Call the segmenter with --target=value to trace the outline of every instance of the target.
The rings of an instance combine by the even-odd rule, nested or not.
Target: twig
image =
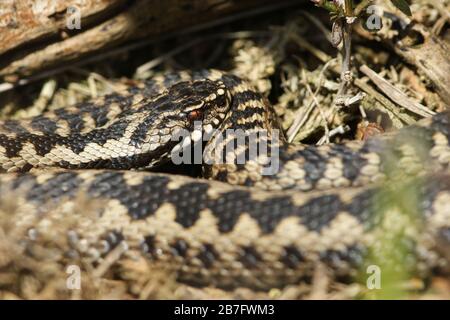
[[[0,92],[8,91],[17,87],[25,85],[63,72],[74,67],[82,66],[91,63],[104,60],[108,58],[122,54],[129,51],[136,50],[161,41],[173,38],[177,36],[181,36],[218,26],[223,25],[246,18],[255,16],[269,12],[283,9],[299,5],[298,0],[289,0],[284,2],[261,6],[254,9],[236,13],[210,22],[204,23],[191,27],[185,29],[181,31],[167,32],[166,34],[153,38],[146,38],[140,41],[134,42],[130,44],[115,48],[89,57],[81,58],[77,61],[37,73],[34,75],[27,78],[23,78],[14,83],[5,82],[0,84]]]
[[[92,274],[95,278],[99,278],[102,277],[113,264],[118,261],[122,254],[128,250],[128,244],[122,240],[111,252],[110,251],[106,257],[98,267],[94,270],[93,270]]]
[[[335,104],[339,106],[343,106],[348,107],[356,103],[361,101],[365,97],[365,93],[361,92],[360,92],[356,94],[357,95],[346,97],[347,98],[337,99],[335,103]]]
[[[328,139],[338,134],[343,134],[349,131],[350,131],[351,128],[347,125],[341,125],[337,127],[324,134],[321,138],[316,144],[317,145],[322,145],[328,141],[330,140]]]
[[[300,13],[314,24],[324,35],[330,43],[332,43],[330,30],[326,27],[324,25],[317,17],[305,11],[301,11]]]
[[[178,54],[199,43],[203,41],[203,39],[201,38],[196,38],[184,44],[180,46],[179,46],[172,50],[149,61],[142,65],[137,68],[135,73],[135,77],[140,78],[145,73],[154,68],[165,61],[166,60]]]
[[[300,47],[307,50],[313,54],[313,55],[324,63],[331,60],[333,58],[327,54],[319,49],[317,48],[304,38],[302,37],[298,34],[291,34],[290,36],[293,41],[297,43]]]
[[[322,119],[324,123],[325,136],[327,137],[325,142],[328,143],[329,143],[329,136],[330,130],[328,126],[328,122],[326,117],[317,99],[316,95],[317,93],[312,92],[310,85],[306,83],[306,86],[307,90],[312,97],[314,103],[318,109]]]
[[[248,38],[260,36],[265,36],[271,34],[268,32],[244,31],[240,31],[238,32],[233,32],[213,34],[208,36],[203,36],[192,40],[182,45],[177,47],[172,50],[145,63],[137,68],[135,73],[135,77],[140,78],[147,72],[152,69],[169,59],[194,46],[205,41],[213,40],[218,38],[227,39],[235,39]]]
[[[417,102],[412,101],[401,91],[395,87],[386,80],[371,69],[366,65],[360,66],[360,71],[369,77],[381,91],[387,95],[390,99],[399,105],[408,110],[423,117],[430,117],[436,113],[427,108],[421,104]]]
[[[450,20],[450,13],[448,9],[448,6],[444,6],[443,1],[439,0],[429,0],[425,1],[427,2],[437,9],[442,16],[443,17],[444,17],[448,20]]]
[[[385,108],[387,112],[392,114],[403,122],[409,125],[415,123],[415,120],[408,115],[402,112],[388,99],[377,91],[364,81],[360,79],[355,79],[355,85],[382,104],[384,108]]]
[[[297,110],[295,118],[292,125],[287,132],[288,142],[292,142],[298,131],[303,126],[307,119],[314,106],[313,101],[311,101],[305,110],[301,109],[301,108]],[[320,73],[318,78],[318,82],[316,86],[316,89],[313,96],[316,96],[320,90],[322,86],[322,80],[325,72],[329,67],[332,62],[334,62],[334,59],[330,59],[323,67]]]
[[[327,273],[327,269],[323,263],[318,263],[314,270],[313,277],[311,292],[307,298],[309,300],[326,299],[328,295],[328,292],[330,284],[330,278]]]
[[[341,31],[342,35],[342,41],[343,45],[342,52],[342,64],[340,77],[341,81],[340,86],[333,105],[336,105],[336,101],[341,98],[345,94],[348,87],[352,80],[351,69],[352,32],[352,25],[355,20],[353,13],[351,1],[345,0],[345,11],[346,17],[341,19],[342,25]],[[337,23],[337,21],[334,22]]]
[[[394,115],[400,120],[404,123],[409,125],[415,123],[415,120],[405,113],[402,113],[391,101],[374,89],[369,85],[360,79],[355,79],[354,84],[359,88],[364,91],[369,95],[373,97],[378,101],[385,107],[388,112]],[[318,59],[324,63],[329,63],[332,59],[332,57],[326,54],[326,53],[315,47],[303,38],[299,37],[295,35],[296,41],[298,45],[307,50],[314,56]],[[330,68],[330,70],[337,74],[341,73],[339,65],[335,65]]]

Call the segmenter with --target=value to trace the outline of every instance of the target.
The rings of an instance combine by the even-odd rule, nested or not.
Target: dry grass
[[[402,111],[396,113],[372,94],[376,89],[368,83],[366,77],[356,77],[362,84],[353,94],[363,91],[368,95],[359,108],[336,108],[333,104],[339,85],[339,64],[335,50],[329,43],[327,19],[320,11],[298,13],[278,12],[248,21],[213,29],[207,35],[197,34],[172,40],[118,56],[114,60],[78,68],[26,87],[1,94],[0,118],[21,118],[89,99],[121,88],[133,82],[148,78],[158,73],[176,69],[209,68],[230,69],[237,74],[245,77],[272,101],[291,142],[322,143],[327,140],[339,141],[365,136],[357,133],[371,126],[382,127],[382,131],[401,127],[418,119]],[[54,237],[35,243],[24,243],[20,241],[27,230],[15,224],[16,208],[5,200],[7,196],[2,194],[0,210],[0,299],[215,299],[335,299],[376,298],[359,283],[347,285],[327,280],[325,269],[318,268],[313,284],[302,284],[261,292],[255,292],[244,288],[228,291],[212,288],[197,288],[177,283],[173,275],[142,258],[134,259],[113,257],[102,273],[88,261],[67,257],[61,250],[66,244],[65,232],[71,222],[63,220],[55,224]],[[422,78],[412,68],[393,57],[389,51],[358,39],[355,45],[354,63],[368,65],[415,101],[422,103],[432,110],[440,111],[444,104]],[[405,298],[434,298],[449,299],[450,283],[447,279],[435,277],[427,288],[419,279],[408,280],[404,285]],[[441,21],[440,9],[434,6],[431,1],[413,1],[415,6],[421,6],[425,9],[417,13],[417,18],[429,26],[434,26]],[[82,266],[82,290],[68,290],[66,267],[70,262]]]

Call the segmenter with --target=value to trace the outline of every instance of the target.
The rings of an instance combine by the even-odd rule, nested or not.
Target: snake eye
[[[193,121],[201,119],[203,116],[203,112],[199,110],[194,110],[190,112],[189,112],[187,116],[187,117],[189,121]]]

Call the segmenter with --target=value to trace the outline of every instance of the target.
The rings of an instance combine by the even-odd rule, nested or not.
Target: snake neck
[[[215,77],[224,83],[232,98],[232,102],[228,113],[213,135],[209,138],[205,148],[204,157],[205,162],[203,168],[204,176],[215,180],[224,181],[237,185],[253,185],[256,180],[265,175],[275,175],[278,165],[280,151],[284,154],[289,147],[282,130],[278,119],[268,99],[254,89],[250,84],[235,76],[228,74],[213,74],[209,76]]]
[[[240,79],[229,75],[223,75],[220,80],[225,83],[233,98],[232,105],[226,118],[219,128],[218,133],[206,145],[207,163],[204,167],[204,175],[208,178],[225,182],[235,185],[251,186],[266,190],[279,190],[294,189],[303,191],[324,190],[353,186],[359,186],[384,181],[391,176],[393,181],[431,171],[448,170],[450,166],[450,111],[446,111],[424,120],[396,132],[373,137],[363,141],[349,141],[339,144],[317,146],[289,144],[285,139],[272,107],[266,98]]]

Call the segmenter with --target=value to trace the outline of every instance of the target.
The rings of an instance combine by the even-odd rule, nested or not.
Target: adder
[[[99,264],[119,244],[128,246],[125,255],[140,254],[174,272],[180,280],[199,285],[214,285],[227,288],[241,286],[266,289],[310,279],[318,264],[325,265],[332,275],[338,277],[354,276],[366,266],[390,257],[380,257],[372,261],[383,245],[381,239],[392,231],[397,237],[391,248],[396,256],[406,249],[405,268],[421,273],[448,269],[450,256],[450,112],[446,111],[393,133],[384,134],[365,140],[318,146],[288,144],[284,138],[270,103],[246,82],[236,76],[215,70],[174,73],[152,79],[139,86],[91,101],[45,113],[32,119],[0,121],[0,195],[0,202],[6,203],[14,195],[14,221],[23,231],[24,245],[52,237],[53,230],[61,226],[61,221],[69,221],[65,233],[68,257],[83,257]],[[150,171],[190,149],[189,142],[203,146],[203,179]],[[251,154],[252,143],[268,151]],[[274,164],[275,171],[267,173],[263,171]],[[245,132],[244,138],[228,133]]]

